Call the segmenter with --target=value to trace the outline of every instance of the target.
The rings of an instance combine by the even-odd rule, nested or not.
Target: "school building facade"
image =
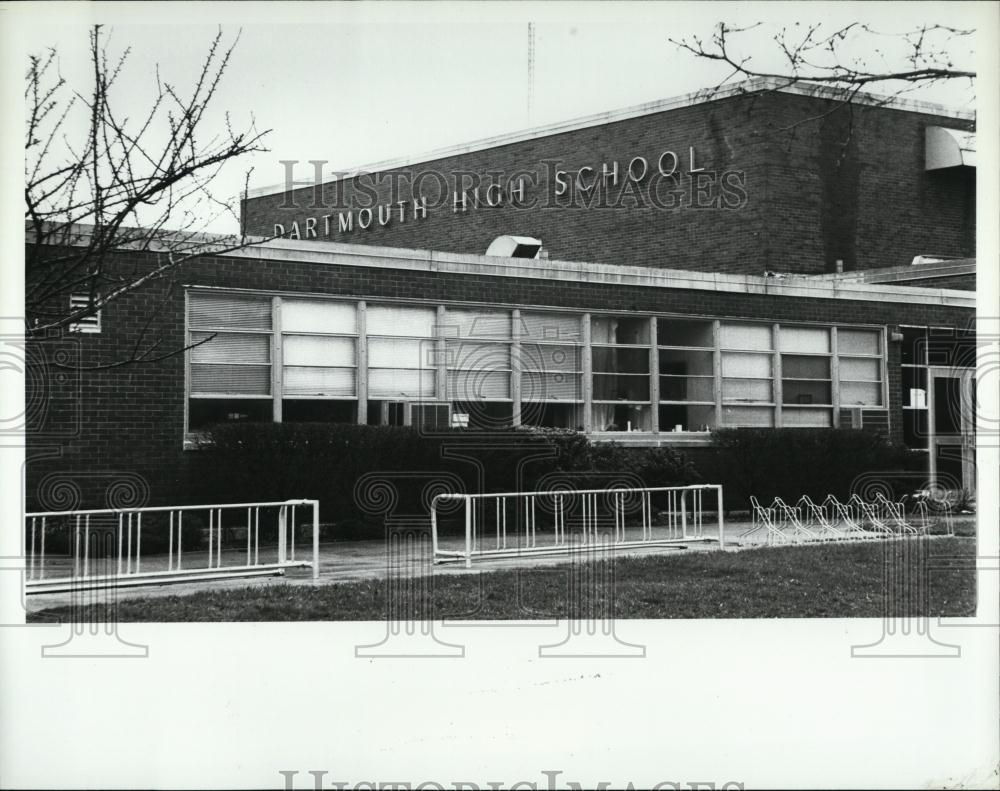
[[[289,183],[250,191],[242,202],[246,232],[269,239],[236,251],[202,256],[185,265],[172,284],[160,280],[103,309],[99,322],[70,338],[80,371],[63,385],[50,384],[49,435],[38,434],[26,484],[29,502],[51,508],[59,476],[85,470],[96,482],[84,506],[101,499],[101,481],[126,471],[150,483],[149,502],[182,498],[196,439],[211,423],[331,421],[468,431],[540,427],[576,429],[595,441],[705,448],[720,427],[872,429],[927,453],[929,472],[974,487],[971,404],[975,358],[975,119],[937,106],[860,96],[849,104],[829,89],[755,81],[709,95],[696,94],[331,176],[322,164],[288,163]],[[105,368],[142,333],[155,332],[163,347],[188,350],[152,365]],[[113,265],[129,268],[151,266],[157,252],[121,249]]]

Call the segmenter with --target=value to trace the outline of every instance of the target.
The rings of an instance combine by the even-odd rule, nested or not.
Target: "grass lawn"
[[[572,617],[662,618],[879,617],[885,616],[887,599],[892,616],[972,616],[976,609],[975,538],[952,538],[767,548],[738,552],[713,552],[617,559],[609,564],[585,563],[397,580],[392,610],[418,618],[452,618],[493,620]],[[277,585],[120,601],[117,619],[122,622],[377,620],[386,618],[386,579],[320,586]],[[886,577],[898,579],[907,568],[912,579],[922,557],[930,559],[934,568],[926,575],[927,601],[925,605],[896,584],[888,597]],[[89,621],[103,618],[99,611],[72,613],[68,606],[29,614],[29,622],[47,621],[53,616]],[[587,580],[606,580],[611,573],[615,585],[590,585]],[[570,595],[570,578],[577,595]]]

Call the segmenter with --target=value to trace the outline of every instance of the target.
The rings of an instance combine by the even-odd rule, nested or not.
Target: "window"
[[[188,426],[191,430],[222,421],[361,421],[375,424],[499,428],[514,424],[612,431],[706,432],[716,427],[815,427],[836,425],[842,408],[885,409],[884,338],[880,329],[670,317],[596,315],[585,326],[581,314],[425,305],[380,304],[302,296],[272,297],[196,290],[188,294],[187,358]],[[926,414],[926,369],[931,356],[926,328],[904,329],[903,370],[905,413],[914,413],[906,434],[914,442]],[[948,349],[952,356],[975,346],[950,338]]]
[[[928,450],[928,366],[971,367],[976,366],[976,336],[974,330],[962,328],[912,327],[900,327],[903,336],[901,358],[903,417],[903,435],[905,444],[912,449]]]
[[[366,313],[366,325],[368,360],[368,394],[370,399],[419,398],[434,398],[436,385],[436,344],[435,335],[436,309],[377,305],[368,307]]]
[[[650,384],[650,319],[644,318],[599,316],[591,319],[591,351],[593,382],[592,424],[596,431],[649,431],[652,427]]]
[[[356,368],[357,318],[355,304],[330,301],[286,299],[281,304],[281,317],[283,360],[283,393],[286,398],[302,397],[323,398],[356,398]]]
[[[774,422],[773,339],[773,332],[770,325],[723,322],[720,326],[722,424],[729,427],[752,426],[773,426]]]
[[[659,395],[659,430],[677,432],[708,431],[717,425],[715,402],[715,350],[713,322],[662,318],[657,320]]]
[[[512,321],[509,311],[476,310],[447,308],[441,329],[446,341],[447,395],[456,416],[468,415],[459,421],[471,428],[497,428],[511,426],[513,419],[513,404],[511,390],[511,365]]]
[[[521,423],[527,425],[567,428],[582,427],[581,405],[583,400],[582,372],[581,321],[580,316],[526,312],[521,314],[519,328],[520,340],[518,362],[520,370]]]
[[[877,407],[883,405],[882,364],[881,333],[874,331],[840,328],[837,337],[839,380],[839,399],[841,407]]]
[[[99,309],[89,315],[81,317],[74,322],[70,323],[68,328],[70,332],[91,333],[101,333],[101,310]],[[71,294],[69,300],[69,307],[71,314],[87,309],[91,304],[89,294]]]
[[[831,347],[831,332],[829,328],[801,327],[783,325],[778,328],[779,346],[781,351],[782,425],[788,427],[829,427],[833,425],[833,385]]]
[[[196,429],[216,422],[239,421],[270,421],[273,415],[271,386],[272,364],[272,321],[271,300],[193,293],[189,298],[188,344],[189,348],[189,428]]]

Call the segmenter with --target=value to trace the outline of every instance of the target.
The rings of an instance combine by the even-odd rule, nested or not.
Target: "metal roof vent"
[[[934,170],[959,166],[976,167],[977,142],[975,132],[969,132],[938,126],[927,126],[925,132],[926,147],[925,152],[925,170]]]
[[[538,258],[542,248],[542,243],[540,239],[530,237],[507,235],[503,235],[498,237],[491,243],[486,251],[485,255],[490,256],[533,259]]]

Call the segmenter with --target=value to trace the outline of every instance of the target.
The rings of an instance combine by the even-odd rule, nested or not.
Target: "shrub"
[[[918,488],[915,471],[922,468],[923,460],[920,455],[901,446],[890,445],[876,432],[847,429],[724,429],[713,432],[713,452],[707,456],[700,471],[706,480],[723,484],[727,507],[746,508],[752,494],[764,503],[778,496],[792,504],[804,494],[819,502],[830,493],[843,500],[855,492],[872,495],[875,489],[899,497]]]
[[[303,498],[320,499],[322,521],[335,523],[338,537],[381,537],[384,516],[425,515],[430,494],[448,491],[527,491],[556,484],[558,475],[573,488],[595,488],[635,480],[659,486],[697,481],[697,471],[675,449],[626,448],[615,444],[593,445],[577,432],[556,430],[515,430],[483,436],[461,430],[426,436],[413,428],[321,423],[270,424],[230,423],[213,427],[201,452],[192,455],[192,489],[196,502],[243,502]]]

